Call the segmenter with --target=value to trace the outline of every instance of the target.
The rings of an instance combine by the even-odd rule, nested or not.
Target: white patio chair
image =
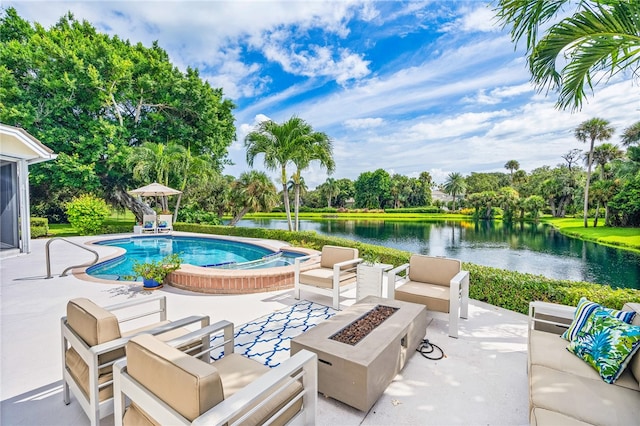
[[[159,215],[157,221],[157,232],[161,233],[162,232],[168,232],[172,231],[172,222],[173,216],[171,215]]]
[[[294,295],[295,299],[300,299],[300,289],[317,293],[328,294],[332,297],[332,305],[335,310],[340,310],[340,293],[350,289],[356,285],[357,275],[356,271],[358,263],[363,261],[358,256],[358,249],[352,248],[324,245],[320,254],[309,255],[295,258]],[[304,267],[309,268],[308,260],[312,260],[312,268],[303,270],[302,262],[305,262]]]
[[[209,317],[201,315],[192,316],[172,322],[167,321],[166,300],[165,296],[156,296],[104,307],[100,307],[88,299],[80,298],[69,301],[67,305],[67,316],[61,318],[63,398],[65,405],[71,404],[70,390],[89,418],[91,425],[98,425],[100,420],[113,412],[112,364],[125,355],[124,347],[131,338],[142,333],[158,334],[163,339],[168,340],[191,332],[186,326],[203,328],[209,324]],[[140,327],[126,332],[121,332],[121,324],[129,321]],[[115,312],[121,317],[116,317]]]
[[[317,355],[308,351],[301,351],[272,370],[259,362],[233,353],[233,323],[222,321],[179,339],[165,343],[150,335],[137,336],[126,345],[127,357],[114,365],[115,425],[216,425],[259,425],[263,424],[314,425],[316,418],[317,394]],[[209,352],[224,345],[224,356],[211,364],[174,348],[194,340],[220,332],[224,332],[224,341],[219,345],[195,354],[209,356]],[[132,402],[126,407],[127,400]]]
[[[417,254],[413,254],[410,258],[410,262],[400,266],[388,272],[388,298],[426,305],[428,310],[449,313],[449,337],[458,338],[458,318],[468,318],[469,272],[461,270],[461,261],[442,257],[433,257]],[[406,274],[403,278],[399,274],[406,270]]]
[[[142,229],[142,233],[157,233],[157,228],[156,215],[143,215]]]

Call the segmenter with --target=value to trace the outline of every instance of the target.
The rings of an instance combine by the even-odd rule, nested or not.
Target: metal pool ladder
[[[67,272],[75,268],[84,267],[88,267],[96,264],[99,259],[99,254],[95,251],[84,246],[76,243],[67,239],[60,237],[56,237],[51,239],[45,244],[47,276],[44,278],[47,279],[54,278],[51,273],[50,250],[49,245],[54,241],[59,240],[64,241],[94,254],[95,258],[91,261],[84,264],[77,265],[71,266],[65,269],[60,276],[61,277],[67,276]]]

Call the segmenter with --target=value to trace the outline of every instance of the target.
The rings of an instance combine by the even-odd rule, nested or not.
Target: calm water
[[[640,288],[640,255],[635,253],[566,237],[547,225],[529,223],[509,225],[498,222],[421,221],[417,222],[356,220],[305,220],[300,222],[300,229],[315,231],[321,234],[336,236],[428,255],[454,257],[467,262],[504,269],[543,275],[554,278],[594,282],[619,287]],[[287,229],[287,220],[260,219],[256,220],[241,220],[237,226]]]

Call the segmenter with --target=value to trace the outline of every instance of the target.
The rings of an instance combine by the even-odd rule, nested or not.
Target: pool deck
[[[82,425],[90,423],[74,397],[68,407],[62,401],[60,330],[59,319],[65,315],[66,302],[73,297],[87,297],[101,306],[157,294],[166,295],[169,320],[195,314],[207,314],[214,321],[225,319],[239,325],[295,303],[292,289],[241,295],[213,295],[190,292],[167,286],[153,292],[143,291],[140,284],[127,284],[80,280],[74,276],[43,279],[46,274],[44,248],[47,240],[32,240],[32,253],[0,259],[0,425]],[[364,413],[331,399],[319,396],[317,425],[528,425],[528,404],[526,362],[527,321],[526,316],[473,300],[469,307],[469,319],[460,321],[460,339],[453,339],[447,336],[446,314],[428,312],[430,321],[426,337],[444,349],[447,357],[438,361],[427,360],[416,353],[369,412]],[[52,245],[52,271],[58,274],[73,263],[82,263],[93,258],[90,253],[61,242]],[[329,306],[331,298],[303,292],[302,297]],[[96,246],[101,258],[115,254],[112,247]],[[355,295],[355,290],[342,297],[342,306],[353,304]],[[93,237],[72,237],[72,241],[79,243],[97,239]],[[113,416],[102,419],[101,425],[113,425]]]

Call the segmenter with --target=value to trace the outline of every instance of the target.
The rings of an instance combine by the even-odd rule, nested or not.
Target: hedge
[[[464,262],[462,267],[470,272],[470,297],[497,306],[525,314],[528,314],[528,305],[530,301],[539,300],[575,306],[582,295],[607,307],[620,309],[625,302],[640,302],[640,290],[632,289],[614,289],[609,286],[585,282],[553,279],[544,276],[511,271]],[[292,231],[258,228],[249,228],[176,223],[173,228],[178,231],[269,239],[285,241],[292,245],[320,250],[324,244],[329,244],[357,248],[362,253],[373,253],[378,256],[380,262],[396,265],[407,263],[411,253],[406,251],[363,243],[343,238],[321,235],[313,231]]]
[[[37,238],[47,236],[49,231],[48,220],[47,218],[39,217],[30,217],[30,228],[31,238]]]
[[[412,214],[418,213],[425,214],[442,213],[443,211],[442,209],[436,206],[426,206],[424,207],[398,208],[393,208],[385,209],[385,213],[414,213]]]

